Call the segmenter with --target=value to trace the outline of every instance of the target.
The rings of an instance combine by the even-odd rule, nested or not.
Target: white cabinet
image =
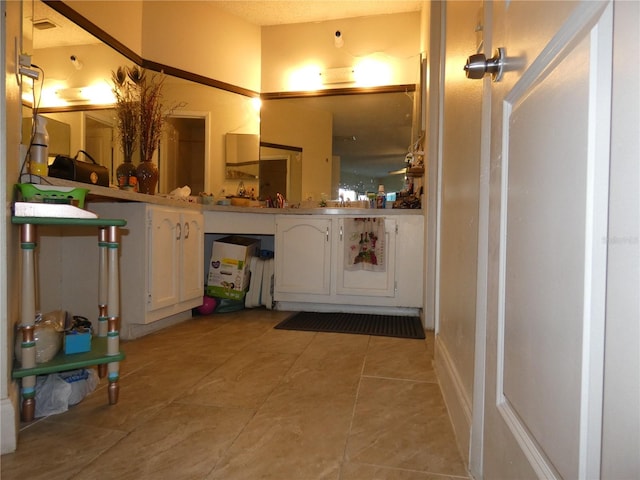
[[[121,269],[123,338],[135,336],[125,324],[148,324],[180,313],[187,312],[201,304],[204,286],[204,219],[200,211],[139,203],[95,203],[89,208],[102,216],[118,216],[127,220],[126,232],[122,236],[122,247]],[[124,252],[125,245],[130,251]]]
[[[423,251],[423,217],[414,215],[400,216],[384,216],[385,246],[384,270],[379,271],[346,269],[345,257],[349,251],[345,248],[347,221],[353,217],[318,215],[278,215],[276,219],[275,254],[275,283],[274,298],[279,304],[279,308],[289,310],[303,309],[330,310],[339,305],[341,310],[370,311],[374,313],[382,307],[418,309],[422,307],[422,268],[416,269],[416,265],[422,265]]]
[[[148,312],[162,309],[194,299],[201,303],[203,291],[203,251],[204,247],[203,220],[202,213],[159,207],[153,207],[148,210],[147,218],[149,247]]]
[[[331,252],[332,219],[310,216],[281,216],[276,219],[275,260],[276,295],[286,298],[283,294],[304,294],[325,296],[330,294]]]

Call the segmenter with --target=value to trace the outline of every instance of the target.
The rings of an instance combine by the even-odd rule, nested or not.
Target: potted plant
[[[139,188],[142,193],[154,194],[158,178],[158,170],[156,164],[152,160],[155,152],[159,146],[165,117],[163,112],[162,89],[165,77],[161,75],[147,75],[145,71],[140,70],[137,79],[137,84],[139,88],[140,128],[140,145],[141,161],[137,169]]]
[[[117,167],[116,172],[118,187],[124,190],[137,190],[137,175],[136,168],[132,161],[139,137],[140,109],[138,86],[134,80],[138,74],[132,74],[133,69],[125,67],[120,67],[112,74],[113,90],[116,100],[115,108],[118,134],[120,142],[120,147],[125,161]]]

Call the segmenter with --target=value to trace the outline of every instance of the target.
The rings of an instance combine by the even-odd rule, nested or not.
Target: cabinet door
[[[379,254],[382,258],[378,259],[383,269],[379,270],[366,269],[350,270],[346,269],[349,258],[348,249],[354,246],[346,236],[345,222],[350,222],[349,218],[337,220],[336,259],[337,257],[335,274],[336,280],[336,293],[340,295],[350,295],[394,297],[395,293],[396,221],[388,218],[384,219],[384,243]]]
[[[325,295],[330,295],[331,240],[331,220],[309,217],[295,216],[295,218],[279,217],[276,222],[275,253],[275,276],[276,292],[291,293],[301,293]]]
[[[182,260],[181,265],[182,273],[180,281],[180,300],[183,301],[194,299],[201,299],[204,288],[204,248],[203,215],[198,212],[186,212],[181,215],[181,249]]]
[[[179,302],[179,266],[180,258],[179,245],[180,213],[169,209],[153,207],[148,210],[149,247],[148,254],[148,286],[147,311],[174,305]]]

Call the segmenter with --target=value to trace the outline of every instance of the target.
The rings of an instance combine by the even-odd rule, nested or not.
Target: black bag
[[[77,154],[73,158],[63,155],[57,155],[52,163],[48,168],[48,176],[97,185],[105,186],[109,186],[109,173],[107,168],[98,164],[85,150],[79,150]],[[78,154],[83,153],[92,163],[78,160]]]

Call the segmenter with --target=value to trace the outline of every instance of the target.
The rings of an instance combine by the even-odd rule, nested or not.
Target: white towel
[[[365,217],[361,218],[344,219],[344,253],[345,263],[344,268],[347,270],[363,270],[383,272],[386,271],[385,240],[385,230],[384,219],[379,217]]]
[[[245,307],[250,308],[259,307],[260,303],[263,272],[262,274],[263,262],[257,257],[252,257],[250,260],[250,269],[251,275],[249,288],[245,295]]]
[[[274,267],[274,259],[270,258],[263,261],[264,264],[262,281],[261,298],[261,303],[269,310],[273,309]]]

